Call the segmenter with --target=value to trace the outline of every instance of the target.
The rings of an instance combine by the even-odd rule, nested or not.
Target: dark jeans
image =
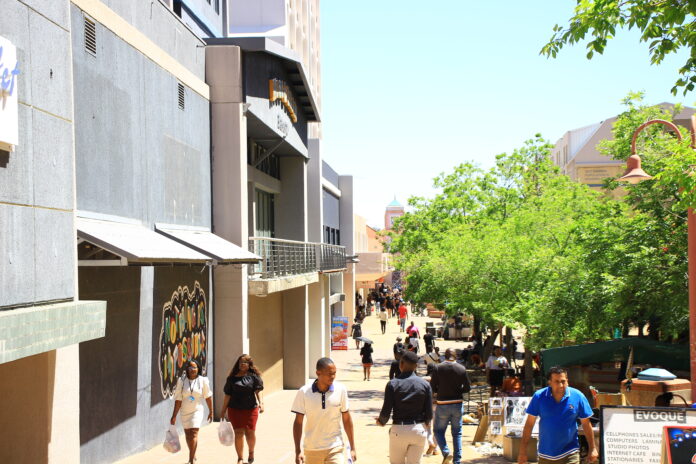
[[[386,325],[387,321],[380,321],[381,326],[381,330],[382,334],[385,334],[386,329]]]

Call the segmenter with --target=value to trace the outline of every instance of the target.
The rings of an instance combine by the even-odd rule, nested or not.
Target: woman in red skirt
[[[263,414],[264,408],[262,395],[263,385],[260,371],[254,365],[252,358],[248,354],[243,354],[238,358],[227,379],[224,389],[225,396],[220,416],[229,418],[235,432],[235,446],[238,458],[237,464],[243,463],[244,440],[245,436],[249,450],[247,463],[254,463],[254,450],[256,442],[255,430],[259,412]]]

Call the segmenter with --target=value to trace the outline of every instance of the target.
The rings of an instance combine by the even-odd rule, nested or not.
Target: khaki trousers
[[[344,446],[340,446],[329,449],[317,450],[304,450],[305,460],[305,464],[345,464]]]
[[[390,464],[419,464],[421,460],[427,440],[427,432],[423,423],[419,424],[403,425],[392,425],[389,434],[389,454]]]
[[[579,452],[575,452],[563,458],[556,460],[552,460],[540,457],[539,458],[538,464],[580,464],[580,457]]]

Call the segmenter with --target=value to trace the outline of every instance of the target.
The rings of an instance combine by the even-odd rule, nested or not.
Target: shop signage
[[[10,151],[14,151],[14,146],[18,144],[18,86],[17,77],[20,73],[19,66],[16,56],[16,47],[8,40],[0,36],[0,150]]]
[[[279,79],[269,79],[269,98],[270,102],[280,101],[284,107],[293,123],[297,123],[297,106],[289,85],[285,82]]]
[[[696,426],[696,410],[679,408],[640,407],[628,406],[602,406],[600,426],[601,460],[602,464],[660,464],[663,450],[663,427],[668,426]]]

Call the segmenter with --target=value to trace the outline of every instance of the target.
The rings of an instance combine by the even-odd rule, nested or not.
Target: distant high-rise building
[[[393,224],[395,218],[405,215],[404,207],[397,201],[395,196],[393,201],[387,205],[385,212],[385,229],[389,230],[392,229]]]
[[[301,60],[307,73],[318,108],[321,111],[321,58],[320,35],[320,0],[228,0],[226,19],[226,36],[231,37],[267,37],[296,52]],[[309,127],[309,138],[321,138],[320,123],[312,123]]]

